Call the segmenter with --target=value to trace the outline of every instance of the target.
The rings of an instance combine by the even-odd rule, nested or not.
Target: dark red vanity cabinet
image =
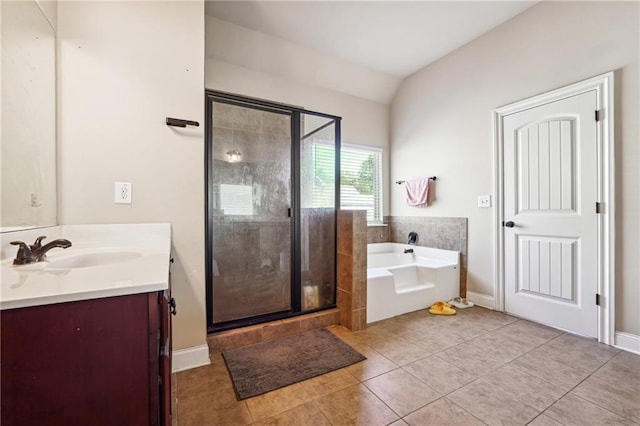
[[[1,426],[24,425],[170,425],[171,409],[170,399],[171,339],[169,307],[169,290],[7,310],[0,311],[0,411]]]

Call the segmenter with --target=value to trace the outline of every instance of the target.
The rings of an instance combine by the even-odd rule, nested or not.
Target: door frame
[[[615,163],[614,140],[614,72],[609,72],[573,84],[500,107],[493,111],[494,173],[494,192],[496,196],[496,207],[494,211],[494,310],[505,312],[505,275],[504,228],[502,224],[504,220],[504,197],[503,120],[506,116],[587,92],[595,90],[596,94],[598,115],[596,135],[597,157],[597,198],[600,204],[600,212],[598,216],[597,245],[598,270],[597,287],[599,296],[598,323],[598,341],[610,345],[614,345],[615,323]]]

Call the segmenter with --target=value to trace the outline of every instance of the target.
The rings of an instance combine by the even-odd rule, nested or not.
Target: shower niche
[[[333,307],[336,303],[336,235],[339,183],[340,118],[285,105],[212,91],[206,91],[206,287],[208,332],[215,332],[288,317]]]

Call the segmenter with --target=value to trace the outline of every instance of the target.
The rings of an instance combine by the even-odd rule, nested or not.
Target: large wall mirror
[[[1,100],[0,123],[0,155],[1,159],[0,192],[1,197],[0,228],[1,232],[56,225],[56,45],[55,30],[35,1],[9,1],[1,0],[0,5],[1,47],[1,73],[0,94]]]

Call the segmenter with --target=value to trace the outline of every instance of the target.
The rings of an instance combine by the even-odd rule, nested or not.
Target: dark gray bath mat
[[[318,329],[291,336],[227,351],[222,353],[233,382],[237,398],[241,400],[264,393],[345,367],[367,358],[342,341],[326,329]]]

